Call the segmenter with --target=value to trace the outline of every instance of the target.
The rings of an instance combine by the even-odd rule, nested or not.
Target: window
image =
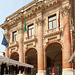
[[[56,24],[56,15],[54,15],[48,18],[48,29],[52,29],[57,27]]]
[[[16,31],[14,32],[13,33],[13,41],[17,41],[17,31]]]
[[[29,38],[31,38],[34,33],[34,25],[33,24],[28,26],[28,30]]]

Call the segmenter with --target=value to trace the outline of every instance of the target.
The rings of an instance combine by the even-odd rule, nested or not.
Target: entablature
[[[27,7],[24,7],[17,12],[15,12],[15,14],[11,16],[9,16],[1,27],[4,29],[6,26],[12,25],[16,23],[17,21],[21,19],[21,20],[30,18],[31,20],[31,17],[35,16],[33,17],[35,17],[38,12],[45,12],[43,11],[49,8],[47,7],[51,7],[54,6],[58,3],[61,3],[61,0],[51,0],[47,2],[44,1],[34,2],[33,2],[31,6]]]

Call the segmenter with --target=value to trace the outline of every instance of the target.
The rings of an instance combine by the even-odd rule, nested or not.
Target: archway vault
[[[28,52],[34,49],[37,53],[37,51],[36,48],[32,47],[34,48],[30,48],[26,50],[25,51],[25,56],[27,56]]]
[[[19,56],[18,52],[13,52],[10,56],[11,59],[19,61]]]
[[[36,69],[37,67],[37,50],[34,48],[30,48],[26,50],[25,53],[25,63],[26,63],[33,65]]]
[[[44,49],[44,51],[46,51],[48,46],[54,44],[60,44],[62,49],[63,47],[63,46],[62,42],[57,41],[53,41],[48,43],[47,44]]]
[[[57,41],[53,41],[49,43],[45,46],[44,51],[45,52],[47,53],[45,54],[44,55],[44,68],[47,72],[47,74],[45,75],[48,75],[49,69],[50,67],[52,69],[53,67],[56,71],[56,74],[59,75],[59,74],[60,73],[60,74],[61,75],[62,75],[61,72],[62,74],[62,70],[61,69],[62,69],[62,51],[63,44],[61,42]],[[61,68],[60,71],[61,70],[60,72],[59,71],[59,70],[58,68]]]

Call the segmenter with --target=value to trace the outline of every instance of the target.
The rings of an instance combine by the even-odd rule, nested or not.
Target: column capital
[[[9,41],[10,35],[5,33],[4,36],[5,36],[7,41]]]
[[[70,11],[71,7],[70,5],[66,6],[61,8],[61,13],[63,17],[65,16],[69,16],[70,15]]]
[[[9,37],[10,35],[5,33],[4,36]]]
[[[43,19],[39,18],[38,17],[35,21],[35,22],[38,26],[42,26],[42,23],[45,21]]]
[[[23,22],[19,22],[18,24],[18,28],[17,29],[20,34],[24,33],[23,32]]]

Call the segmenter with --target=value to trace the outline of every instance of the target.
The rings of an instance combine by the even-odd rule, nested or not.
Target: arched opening
[[[46,75],[51,75],[52,71],[53,68],[55,71],[55,75],[62,75],[62,49],[61,51],[62,47],[59,43],[51,43],[53,44],[49,44],[46,49],[46,59],[47,57],[46,64]]]
[[[26,60],[25,58],[26,63],[30,64],[34,66],[33,75],[36,75],[37,71],[37,52],[35,48],[30,48],[32,49],[28,49],[25,54],[25,56]]]
[[[17,52],[13,52],[15,53],[12,53],[10,57],[11,59],[19,61],[19,54]]]

